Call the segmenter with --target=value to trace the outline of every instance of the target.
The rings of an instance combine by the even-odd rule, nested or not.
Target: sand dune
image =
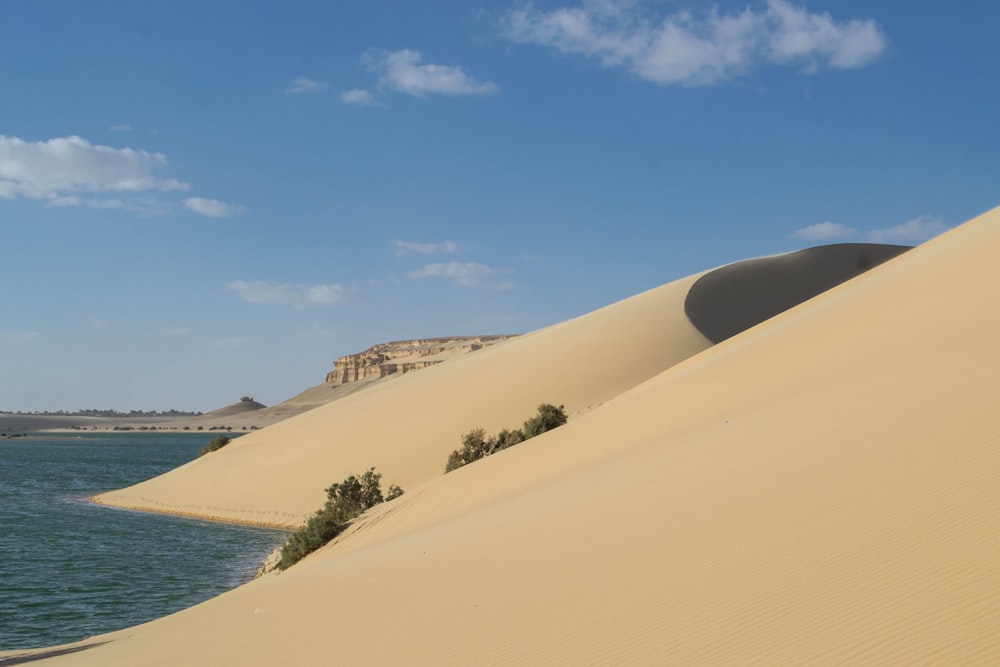
[[[685,312],[697,329],[713,342],[718,343],[754,326],[868,270],[908,250],[908,246],[859,243],[843,243],[810,248],[785,254],[736,262],[706,273],[693,284],[685,300]]]
[[[220,451],[134,487],[101,495],[98,501],[125,507],[196,515],[250,523],[297,527],[324,502],[326,486],[375,465],[385,476],[385,483],[396,483],[410,490],[442,474],[448,453],[460,445],[460,435],[478,426],[494,431],[506,426],[518,426],[543,402],[563,404],[571,414],[597,406],[712,344],[683,315],[683,302],[695,276],[653,290],[576,319],[502,343],[349,396],[242,437]]]
[[[51,658],[52,664],[491,664],[996,664],[1000,657],[1000,432],[1000,309],[995,307],[1000,279],[1000,208],[712,348],[689,331],[665,344],[661,335],[641,342],[660,356],[616,385],[617,394],[599,405],[581,380],[620,369],[563,361],[564,374],[531,376],[548,391],[563,389],[577,414],[566,426],[442,477],[412,460],[393,461],[374,440],[366,452],[386,458],[371,462],[415,481],[409,494],[362,517],[347,534],[283,574],[269,576],[181,613],[82,644],[80,652]],[[461,361],[475,370],[448,363],[377,390],[416,402],[417,379],[426,372],[429,385],[496,372],[524,357],[538,364],[559,350],[590,350],[596,337],[623,337],[660,326],[675,332],[662,307],[677,307],[691,281],[684,281]],[[496,412],[461,402],[489,429],[540,400],[533,394],[520,405],[500,391]],[[286,436],[305,434],[335,414],[333,404],[283,423]],[[266,458],[263,433],[244,437],[243,457]],[[375,420],[359,394],[348,411]],[[413,433],[433,428],[414,414],[405,415]],[[433,448],[420,442],[412,451],[426,456]],[[501,374],[500,388],[516,384]]]

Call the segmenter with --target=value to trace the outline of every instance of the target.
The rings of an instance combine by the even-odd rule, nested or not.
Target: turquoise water
[[[0,650],[65,643],[151,620],[208,599],[251,579],[264,557],[288,536],[283,532],[101,507],[85,501],[88,496],[145,480],[193,459],[211,436],[204,434],[163,434],[82,433],[78,434],[37,434],[22,438],[0,439]]]

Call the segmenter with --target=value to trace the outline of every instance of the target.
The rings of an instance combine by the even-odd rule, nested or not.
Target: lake
[[[18,438],[0,439],[0,651],[70,642],[151,620],[191,606],[251,580],[266,555],[286,540],[287,532],[110,508],[87,502],[86,497],[142,481],[188,462],[214,434],[177,432],[157,433],[74,432],[70,433],[37,433]]]

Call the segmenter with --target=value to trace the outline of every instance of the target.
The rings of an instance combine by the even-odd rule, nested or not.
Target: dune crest
[[[376,466],[387,481],[411,490],[442,474],[448,453],[459,446],[461,434],[480,426],[491,432],[520,425],[543,402],[563,404],[570,414],[598,405],[712,344],[685,317],[682,304],[695,276],[671,283],[567,322],[510,340],[359,392],[239,438],[224,449],[161,476],[126,489],[101,494],[96,501],[117,506],[282,527],[297,527],[323,503],[325,487],[353,473]]]
[[[725,340],[871,269],[909,250],[908,246],[860,243],[844,243],[815,247],[780,255],[746,260],[721,267],[702,275],[692,286],[684,303],[686,314],[699,331],[715,343]]]

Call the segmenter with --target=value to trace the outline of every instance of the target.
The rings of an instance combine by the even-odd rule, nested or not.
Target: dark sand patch
[[[16,665],[27,664],[33,662],[77,653],[100,646],[106,643],[105,641],[82,645],[30,650],[27,652],[12,652],[5,656],[0,656],[0,666],[5,667]]]
[[[908,246],[877,244],[850,243],[821,246],[777,256],[747,260],[728,265],[707,273],[692,285],[685,300],[685,313],[694,326],[713,343],[721,342],[909,250]]]

